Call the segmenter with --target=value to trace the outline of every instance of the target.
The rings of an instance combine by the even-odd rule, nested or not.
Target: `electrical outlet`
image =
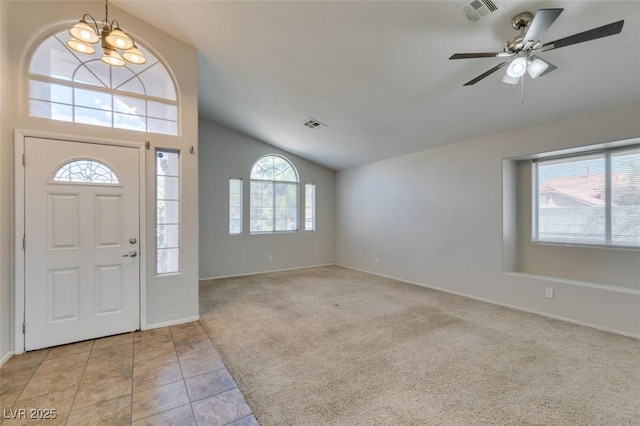
[[[273,257],[270,253],[268,256],[268,261],[272,261],[273,259]]]
[[[379,263],[379,259],[376,255],[376,257],[374,257],[374,261],[377,265]]]
[[[551,299],[555,298],[554,297],[554,289],[552,288],[546,288],[545,293],[545,297]]]

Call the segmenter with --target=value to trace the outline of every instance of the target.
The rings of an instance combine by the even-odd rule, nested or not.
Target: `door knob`
[[[136,250],[132,250],[127,254],[123,255],[123,257],[136,257],[138,253],[137,252]]]

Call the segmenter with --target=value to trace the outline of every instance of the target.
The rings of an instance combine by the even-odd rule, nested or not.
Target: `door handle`
[[[136,257],[138,254],[136,250],[132,250],[127,254],[123,255],[123,257]]]

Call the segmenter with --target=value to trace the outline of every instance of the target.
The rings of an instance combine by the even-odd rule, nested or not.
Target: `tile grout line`
[[[79,391],[80,384],[81,384],[85,374],[86,374],[86,369],[95,346],[95,339],[93,339],[90,351],[84,366],[83,372],[76,388],[76,391],[70,405],[69,410],[67,413],[67,417],[64,422],[65,426],[68,422],[73,408],[74,403]]]

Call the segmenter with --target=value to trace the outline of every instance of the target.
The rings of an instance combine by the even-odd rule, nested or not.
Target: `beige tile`
[[[175,345],[187,344],[193,342],[197,342],[206,340],[210,340],[209,336],[202,330],[196,330],[182,333],[177,333],[171,334]]]
[[[84,426],[120,426],[130,424],[131,418],[131,396],[124,396],[119,398],[76,410],[71,411],[67,422],[67,426],[73,426],[77,425]]]
[[[13,406],[14,410],[24,409],[26,413],[28,421],[19,421],[16,419],[3,423],[3,425],[26,424],[36,424],[40,423],[49,424],[64,424],[60,419],[65,418],[71,407],[76,391],[76,387],[71,387],[66,389],[40,396],[31,398],[26,398],[22,397],[15,402]],[[39,409],[44,411],[31,412],[32,409]]]
[[[82,372],[86,365],[89,356],[89,352],[75,354],[43,361],[35,373],[34,377],[38,377],[51,374],[65,374],[79,370]]]
[[[185,386],[183,381],[173,383],[144,391],[134,393],[132,400],[132,420],[138,420],[188,403],[189,401]]]
[[[156,415],[152,416],[133,422],[131,426],[195,426],[196,424],[190,404],[187,404],[161,413]]]
[[[125,376],[117,376],[104,379],[97,381],[86,381],[83,379],[78,389],[76,397],[73,403],[73,410],[81,408],[117,398],[123,396],[132,394],[132,379],[130,375]]]
[[[171,333],[168,327],[163,327],[163,328],[141,331],[134,333],[134,343],[141,343],[147,341],[166,341],[166,339],[171,339]]]
[[[111,346],[103,347],[97,347],[97,340],[92,351],[89,358],[92,359],[97,359],[101,360],[108,359],[125,358],[133,356],[133,342],[131,336],[131,342],[123,344]]]
[[[225,367],[212,372],[203,374],[186,379],[185,382],[190,401],[194,402],[238,387],[235,382]]]
[[[183,343],[176,345],[176,351],[180,359],[185,358],[196,356],[208,352],[218,354],[214,347],[210,339],[207,336],[206,340],[201,340]]]
[[[234,389],[193,403],[191,403],[197,424],[201,424],[210,426],[219,425],[224,425],[251,415],[251,410],[244,400],[243,396],[238,389]]]
[[[134,344],[134,356],[139,355],[150,352],[164,350],[175,350],[173,342],[169,336],[168,340],[147,340]]]
[[[202,330],[202,327],[199,321],[194,321],[186,323],[171,326],[169,327],[172,334],[172,335],[177,333],[188,332],[194,330]]]
[[[222,361],[216,353],[207,352],[193,357],[185,358],[180,358],[180,364],[182,369],[183,377],[187,378],[224,368]]]
[[[30,362],[9,367],[3,366],[0,370],[0,383],[4,383],[14,381],[18,381],[29,380],[34,374],[40,365],[40,362]]]
[[[134,368],[145,368],[153,366],[158,366],[178,361],[178,358],[174,348],[170,349],[167,348],[144,353],[138,354],[134,356]]]
[[[47,355],[49,350],[47,348],[42,350],[34,351],[12,356],[0,369],[0,371],[7,368],[10,368],[27,363],[38,363],[42,361]]]
[[[8,394],[17,392],[21,392],[28,383],[29,379],[21,380],[4,380],[0,377],[0,395]]]
[[[20,395],[22,391],[20,389],[19,391],[7,392],[0,395],[0,409],[3,413],[7,410],[12,409],[13,405]]]
[[[85,381],[97,381],[116,376],[127,376],[131,377],[133,373],[133,360],[132,356],[127,358],[113,359],[89,359],[82,380]]]
[[[127,343],[133,343],[134,333],[128,333],[102,338],[96,339],[94,343],[94,349],[100,349],[115,346],[121,345]]]
[[[133,377],[133,390],[136,392],[161,386],[167,384],[175,382],[183,379],[179,363],[174,361],[173,363],[145,368],[135,369]]]
[[[58,346],[50,349],[46,359],[47,360],[85,352],[90,352],[93,347],[94,342],[91,340],[66,345]]]
[[[79,385],[82,374],[82,370],[79,369],[70,371],[64,374],[50,374],[34,377],[27,385],[21,395],[21,398],[30,398],[53,393],[72,387],[76,387]]]

